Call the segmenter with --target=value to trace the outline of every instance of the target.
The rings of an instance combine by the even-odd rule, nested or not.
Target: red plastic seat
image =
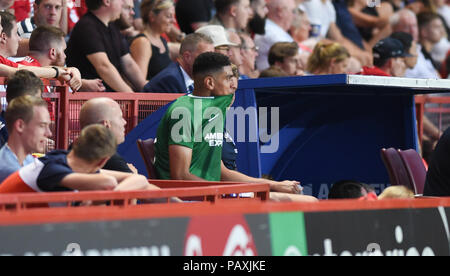
[[[399,153],[396,149],[392,148],[386,149],[383,148],[381,151],[381,156],[389,175],[391,185],[401,185],[405,186],[413,191],[416,191],[408,175],[408,172],[401,157]]]
[[[144,141],[140,139],[137,140],[137,145],[145,164],[150,179],[158,179],[156,171],[154,165],[155,160],[154,139],[150,138],[151,139],[144,140]]]
[[[426,180],[426,176],[427,172],[422,159],[420,155],[413,149],[403,151],[399,150],[399,153],[401,157],[408,174],[409,179],[413,186],[414,186],[414,190],[415,194],[423,194],[424,187]]]

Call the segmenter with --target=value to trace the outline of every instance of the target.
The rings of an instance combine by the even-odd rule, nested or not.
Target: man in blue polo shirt
[[[0,183],[13,173],[20,169],[20,168],[33,162],[34,158],[30,155],[33,153],[43,153],[47,143],[47,139],[51,136],[51,132],[49,128],[51,122],[48,110],[47,102],[40,98],[27,95],[19,97],[10,102],[7,110],[5,114],[6,124],[8,128],[9,136],[8,142],[0,150],[0,160],[3,160],[0,164]]]

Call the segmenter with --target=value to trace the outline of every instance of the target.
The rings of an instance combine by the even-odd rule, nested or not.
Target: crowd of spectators
[[[102,0],[77,1],[65,0],[40,0],[36,1],[5,1],[3,8],[2,20],[11,21],[10,15],[16,15],[13,23],[2,22],[3,33],[8,44],[8,51],[1,51],[2,63],[11,66],[7,59],[11,57],[26,56],[30,50],[30,38],[33,31],[42,26],[58,28],[66,36],[67,46],[65,53],[67,57],[67,65],[78,68],[82,78],[88,80],[102,80],[104,87],[92,84],[88,90],[103,91],[142,92],[145,85],[150,83],[160,72],[176,63],[182,63],[181,43],[186,36],[199,31],[214,40],[213,36],[219,35],[215,29],[203,29],[210,26],[222,26],[226,33],[226,40],[231,44],[215,45],[216,51],[228,55],[233,63],[237,65],[243,78],[257,78],[264,71],[263,76],[284,76],[340,73],[363,74],[377,74],[416,78],[447,78],[450,44],[448,40],[450,15],[450,9],[446,0],[418,1],[310,0],[116,0],[107,2]],[[379,57],[380,42],[388,38],[399,40],[406,55],[395,58],[391,69],[378,63],[392,57]],[[275,65],[269,56],[292,52],[293,43],[297,44],[298,55],[290,55],[292,67]],[[313,67],[310,62],[323,60],[335,67],[337,59],[340,67],[326,70]],[[390,50],[395,42],[384,47],[385,52]],[[342,52],[348,53],[343,61]],[[294,58],[298,67],[293,69]]]
[[[450,43],[448,39],[450,32],[450,3],[445,0],[419,0],[411,1],[395,0],[375,1],[353,0],[83,0],[33,0],[27,1],[0,1],[0,76],[11,77],[15,74],[25,80],[36,78],[58,78],[68,83],[73,91],[105,92],[192,93],[199,90],[194,74],[195,59],[207,52],[216,52],[228,57],[240,79],[336,74],[355,74],[415,78],[450,78]],[[40,144],[52,133],[47,119],[53,115],[44,111],[42,102],[25,95],[48,92],[41,82],[39,87],[20,94],[17,101],[9,99],[9,109],[0,116],[0,143],[5,145],[0,154],[15,164],[15,168],[23,167],[31,160],[29,154],[42,151]],[[88,103],[82,112],[82,127],[94,124],[104,125],[114,135],[116,144],[123,142],[123,121],[118,104],[105,98]],[[41,133],[29,144],[19,133],[36,130],[26,128],[32,120],[41,120]],[[93,161],[102,161],[106,156],[125,173],[132,173],[134,169],[116,154],[107,153]],[[425,120],[425,137],[435,143],[441,134],[429,121]],[[15,114],[22,109],[28,109],[27,114]],[[100,134],[108,136],[102,129],[96,129]],[[13,138],[14,142],[8,142],[8,135]],[[84,159],[76,154],[69,157]],[[14,85],[8,83],[8,89]]]

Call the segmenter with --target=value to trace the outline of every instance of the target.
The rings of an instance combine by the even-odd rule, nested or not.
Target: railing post
[[[59,122],[58,131],[59,135],[58,136],[58,149],[67,149],[68,147],[69,123],[69,91],[67,85],[64,90],[60,92],[60,103],[58,109],[59,109],[58,116],[58,124]]]

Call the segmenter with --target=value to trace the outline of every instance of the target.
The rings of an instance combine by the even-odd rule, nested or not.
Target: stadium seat
[[[155,168],[154,167],[155,158],[154,143],[154,139],[150,138],[151,139],[144,140],[144,141],[140,139],[137,140],[137,145],[141,155],[145,163],[149,178],[152,179],[158,179]]]
[[[414,187],[408,176],[408,172],[401,157],[399,153],[396,149],[392,148],[386,149],[383,148],[381,151],[381,156],[384,163],[388,172],[391,183],[391,185],[402,185],[407,187],[413,191],[415,191]]]
[[[424,187],[426,179],[427,172],[422,159],[420,155],[413,149],[403,151],[399,150],[399,153],[401,157],[408,174],[408,177],[412,185],[413,185],[415,194],[423,194]]]

